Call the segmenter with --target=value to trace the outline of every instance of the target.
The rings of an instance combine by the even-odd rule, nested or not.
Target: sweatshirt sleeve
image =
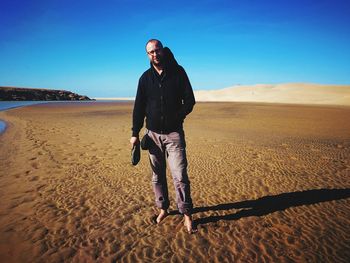
[[[138,137],[140,131],[143,125],[145,116],[146,101],[144,87],[143,80],[142,76],[139,80],[136,97],[135,99],[133,112],[132,135],[134,137]]]
[[[188,114],[192,111],[195,104],[195,99],[194,95],[193,90],[188,77],[184,69],[180,66],[180,70],[183,88],[183,104],[181,108],[179,113],[181,117],[185,118]]]

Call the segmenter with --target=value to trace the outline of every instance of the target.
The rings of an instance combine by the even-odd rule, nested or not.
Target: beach
[[[151,174],[147,152],[142,151],[141,162],[136,166],[131,165],[130,151],[131,121],[133,102],[116,102],[92,103],[56,103],[36,105],[0,112],[0,119],[7,121],[7,129],[0,137],[0,258],[2,262],[349,262],[350,256],[350,106],[232,102],[202,102],[196,104],[193,112],[186,118],[185,123],[189,175],[194,206],[193,220],[199,232],[191,235],[185,231],[182,217],[177,211],[170,172],[168,178],[171,214],[160,225],[153,225],[152,218],[157,213],[151,183]]]

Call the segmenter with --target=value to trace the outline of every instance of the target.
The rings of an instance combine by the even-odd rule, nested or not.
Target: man
[[[161,210],[156,220],[157,225],[168,215],[169,202],[166,175],[166,159],[167,159],[173,179],[176,195],[176,202],[180,213],[184,215],[184,225],[189,233],[193,232],[192,220],[191,215],[193,206],[190,191],[190,183],[187,173],[187,167],[186,148],[183,126],[183,122],[186,116],[192,111],[195,101],[192,88],[186,73],[184,69],[177,63],[172,53],[168,48],[163,48],[161,41],[154,39],[150,39],[146,44],[146,50],[150,63],[150,68],[140,77],[133,112],[133,120],[132,135],[130,142],[133,146],[140,143],[139,137],[139,133],[143,125],[144,119],[146,118],[147,135],[149,139],[149,157],[152,170],[152,182],[156,200],[156,205]]]

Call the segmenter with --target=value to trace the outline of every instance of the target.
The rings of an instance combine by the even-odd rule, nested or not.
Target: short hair
[[[145,46],[145,49],[149,43],[153,42],[158,43],[161,48],[163,48],[163,46],[160,40],[156,39],[152,39],[148,40]]]

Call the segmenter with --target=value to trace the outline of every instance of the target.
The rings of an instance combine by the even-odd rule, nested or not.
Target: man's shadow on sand
[[[313,190],[309,190],[297,192],[285,193],[277,195],[263,197],[256,200],[251,200],[203,207],[198,207],[193,209],[193,214],[201,212],[229,210],[232,209],[243,209],[235,213],[224,215],[216,215],[200,218],[194,220],[194,226],[215,222],[222,220],[237,220],[241,218],[253,216],[263,216],[278,211],[282,211],[288,208],[319,203],[324,202],[343,199],[350,197],[350,189],[317,189]]]

